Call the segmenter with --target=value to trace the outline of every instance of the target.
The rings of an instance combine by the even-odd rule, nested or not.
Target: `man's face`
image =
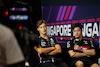
[[[45,35],[47,31],[47,27],[45,23],[43,23],[36,29],[39,31],[40,35],[43,34],[41,35]]]
[[[76,27],[73,29],[73,33],[75,36],[75,38],[80,38],[82,35],[82,29],[81,31],[80,27]]]

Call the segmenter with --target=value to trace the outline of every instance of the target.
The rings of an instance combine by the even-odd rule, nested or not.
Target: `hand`
[[[83,54],[87,49],[82,49],[83,50]],[[86,54],[87,57],[92,57],[90,55]]]
[[[88,55],[87,55],[87,57],[92,57]]]
[[[55,50],[57,48],[53,47],[51,48]]]
[[[75,49],[76,50],[81,51],[81,49],[79,45],[74,45]]]
[[[53,51],[57,48],[53,47],[49,47],[52,49],[50,52],[47,53],[44,53],[44,55],[47,55],[52,51]]]

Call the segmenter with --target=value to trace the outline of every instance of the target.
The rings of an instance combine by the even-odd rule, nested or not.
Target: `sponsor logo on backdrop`
[[[66,21],[62,22],[57,22],[56,24],[56,22],[48,25],[47,32],[48,35],[55,36],[75,36],[72,34],[72,30],[71,29],[73,24],[75,23],[82,23],[83,26],[83,32],[82,30],[83,37],[94,37],[96,34],[96,36],[100,36],[100,22],[98,22],[100,19],[100,18],[96,18],[96,20],[90,19],[88,20],[87,18],[87,22],[83,22],[83,24],[82,21],[79,21],[79,22],[75,20],[76,21],[71,21],[71,23],[69,24],[66,23]],[[95,21],[96,21],[96,22],[95,23]]]

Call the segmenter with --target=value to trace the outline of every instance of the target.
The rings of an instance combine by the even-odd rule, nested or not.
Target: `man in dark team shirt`
[[[56,37],[47,36],[47,22],[44,20],[39,20],[37,23],[37,30],[38,30],[40,35],[39,38],[39,45],[35,46],[34,45],[34,49],[38,52],[40,59],[40,63],[42,63],[42,66],[45,67],[68,67],[65,62],[63,62],[59,55],[62,51],[61,52],[61,48],[59,44],[58,44],[56,39],[54,38]]]
[[[83,40],[82,33],[82,25],[79,23],[77,23],[73,25],[72,28],[74,36],[75,36],[74,39],[71,40],[67,42],[67,46],[68,52],[71,58],[71,67],[88,67],[86,66],[91,67],[100,67],[98,64],[93,61],[89,59],[89,57],[94,56],[96,53],[94,47],[92,43],[92,41],[84,39]]]

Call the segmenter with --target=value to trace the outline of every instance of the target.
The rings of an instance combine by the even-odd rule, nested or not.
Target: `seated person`
[[[71,58],[71,67],[88,67],[86,66],[91,67],[100,67],[98,64],[93,61],[89,59],[89,57],[94,56],[96,54],[92,41],[84,39],[83,40],[82,33],[82,25],[79,23],[74,24],[72,27],[73,33],[75,36],[73,40],[72,38],[72,40],[67,42],[67,46],[68,52]]]
[[[59,44],[58,44],[56,39],[54,38],[56,37],[47,36],[47,22],[44,20],[39,20],[37,23],[37,30],[38,30],[40,35],[39,39],[39,43],[38,46],[34,46],[34,49],[38,52],[40,59],[40,63],[42,63],[42,66],[45,67],[68,67],[66,63],[62,61],[62,59],[59,55],[59,53],[63,52],[61,50],[61,48]]]

